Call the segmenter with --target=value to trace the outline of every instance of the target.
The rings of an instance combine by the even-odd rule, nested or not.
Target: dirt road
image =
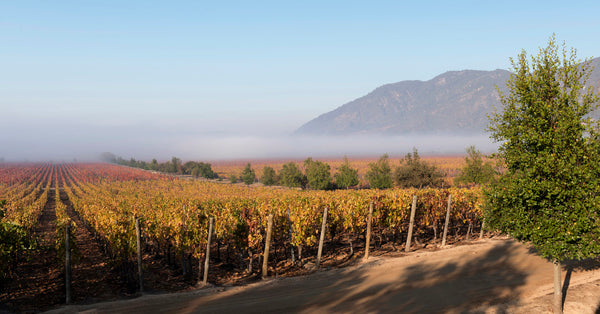
[[[293,312],[308,313],[353,312],[357,313],[466,312],[551,312],[552,288],[552,264],[532,253],[528,247],[508,239],[490,239],[466,245],[430,252],[414,252],[404,257],[388,258],[376,258],[366,263],[346,268],[317,272],[304,277],[272,279],[242,287],[215,287],[177,294],[147,295],[131,300],[101,303],[90,305],[63,307],[53,312],[70,312],[171,313],[288,313]],[[565,313],[595,313],[600,303],[600,264],[592,262],[569,265],[573,272],[562,271],[569,286],[565,301]]]

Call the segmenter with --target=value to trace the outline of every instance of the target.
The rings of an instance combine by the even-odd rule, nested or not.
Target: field
[[[0,175],[1,192],[0,199],[5,200],[3,223],[7,226],[18,226],[30,238],[37,238],[37,249],[25,245],[10,249],[3,257],[7,262],[3,274],[2,302],[10,308],[22,310],[47,308],[63,303],[65,299],[63,272],[65,237],[65,225],[72,225],[74,254],[73,302],[133,295],[141,288],[136,276],[136,253],[135,218],[139,218],[142,232],[145,288],[157,291],[174,291],[193,287],[202,273],[201,262],[205,254],[209,217],[214,217],[215,223],[211,247],[212,257],[208,281],[217,284],[250,282],[260,277],[268,215],[273,214],[273,237],[268,268],[269,275],[288,276],[306,273],[310,264],[314,264],[324,208],[328,208],[323,266],[330,267],[352,262],[364,251],[366,221],[369,205],[373,203],[373,250],[400,251],[406,240],[412,196],[418,195],[418,209],[415,219],[413,248],[423,247],[440,240],[448,194],[454,195],[448,243],[459,241],[480,226],[479,191],[465,189],[305,191],[242,186],[181,179],[129,168],[102,164],[29,164],[4,166]]]
[[[102,301],[124,299],[139,295],[140,291],[155,293],[193,290],[201,285],[206,270],[208,286],[219,287],[253,284],[264,278],[280,278],[311,274],[320,269],[342,269],[360,267],[367,249],[366,240],[370,239],[369,251],[375,263],[423,254],[446,255],[440,249],[449,195],[452,199],[447,233],[449,246],[477,243],[481,236],[481,191],[477,188],[309,191],[241,185],[182,179],[141,170],[105,164],[4,164],[0,169],[0,198],[3,202],[3,236],[10,235],[16,245],[2,246],[2,290],[0,294],[1,310],[20,311],[50,310],[67,302],[65,260],[71,260],[70,303],[81,305]],[[136,221],[140,227],[141,282],[136,257],[138,251]],[[67,229],[71,229],[69,240],[71,259],[65,259]],[[371,236],[367,238],[369,210],[372,205]],[[453,272],[441,263],[440,274]],[[415,199],[415,216],[411,219],[412,204]],[[319,241],[322,237],[325,241],[321,250]],[[208,265],[204,262],[209,251]]]

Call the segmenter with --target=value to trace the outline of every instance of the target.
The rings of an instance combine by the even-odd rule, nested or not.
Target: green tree
[[[207,163],[191,161],[188,161],[182,166],[184,174],[190,174],[196,177],[203,177],[209,179],[214,179],[219,177],[211,168],[211,164]]]
[[[151,163],[149,167],[150,170],[155,170],[155,171],[159,169],[158,163],[156,159],[152,159]]]
[[[389,162],[389,154],[383,154],[377,162],[373,163],[369,163],[369,169],[366,174],[366,178],[371,188],[384,189],[391,188],[393,184],[392,180],[391,169]]]
[[[181,159],[180,159],[176,157],[172,157],[172,159],[168,169],[168,172],[172,173],[183,174],[182,162]]]
[[[554,265],[555,287],[554,312],[562,312],[562,295],[560,285],[561,262],[570,259],[581,259],[598,256],[600,252],[599,179],[599,155],[600,149],[597,125],[588,116],[598,105],[598,96],[584,86],[591,72],[589,59],[582,63],[576,59],[576,51],[557,46],[553,35],[545,48],[540,48],[538,56],[531,56],[531,66],[525,51],[521,52],[516,60],[511,59],[513,73],[507,83],[508,94],[500,93],[500,101],[504,110],[491,113],[488,127],[494,140],[501,143],[498,154],[506,170],[486,191],[485,219],[489,226],[504,232],[521,241],[531,243],[540,255],[552,261]]]
[[[274,185],[278,182],[277,177],[275,170],[271,167],[267,166],[263,168],[263,175],[262,175],[260,180],[264,185],[269,186]]]
[[[351,168],[348,160],[346,156],[344,158],[344,163],[340,167],[337,172],[334,176],[336,184],[339,188],[346,188],[358,185],[359,182],[358,171],[357,169]]]
[[[330,166],[327,164],[320,161],[314,161],[309,156],[304,162],[304,164],[308,188],[316,190],[324,190],[332,188],[332,178],[330,172]]]
[[[431,187],[442,187],[444,184],[444,173],[441,171],[434,165],[421,160],[416,148],[413,148],[413,154],[409,153],[400,161],[400,165],[394,170],[394,179],[397,185],[401,187],[412,187],[416,188]]]
[[[241,176],[243,182],[247,185],[253,184],[255,182],[256,178],[255,172],[254,171],[251,167],[251,165],[252,164],[248,163],[243,170]]]
[[[475,146],[471,146],[466,149],[467,155],[465,158],[465,165],[461,171],[460,175],[453,181],[459,184],[487,184],[491,182],[497,174],[491,161],[483,162],[483,156],[480,151],[475,148]]]
[[[284,186],[291,187],[306,187],[306,177],[302,173],[295,163],[291,162],[284,164],[279,174],[280,179],[280,183]]]

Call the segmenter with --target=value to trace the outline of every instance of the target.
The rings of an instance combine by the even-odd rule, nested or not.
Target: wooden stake
[[[364,259],[367,260],[369,256],[370,243],[371,235],[372,218],[373,210],[373,203],[371,200],[369,208],[369,212],[367,222],[366,242],[365,247],[365,252]]]
[[[290,246],[291,252],[292,264],[295,264],[295,257],[293,241],[293,230],[290,215],[290,211],[288,206],[287,211],[288,221],[290,237]]]
[[[71,265],[70,232],[70,222],[67,222],[65,229],[65,284],[66,300],[66,304],[71,304]]]
[[[144,292],[143,281],[142,265],[141,244],[141,233],[139,221],[139,218],[136,217],[135,220],[136,233],[137,243],[137,254],[138,272],[138,276],[140,291],[142,293]]]
[[[322,225],[319,243],[317,258],[316,263],[316,268],[319,268],[321,259],[323,245],[325,233],[328,209],[329,208],[325,207],[323,215]]]
[[[448,198],[447,207],[446,217],[444,227],[442,243],[442,247],[446,245],[447,233],[449,224],[450,216],[451,205],[452,195],[450,194]]]
[[[417,197],[418,196],[414,195],[411,210],[410,221],[407,239],[405,248],[405,252],[410,252],[410,248],[411,244],[413,229],[415,213],[416,209]]]
[[[214,217],[210,217],[209,222],[209,228],[207,238],[207,245],[205,253],[204,273],[203,276],[203,285],[207,285],[208,276],[209,262],[210,256],[210,252],[211,238],[213,229],[214,221]]]
[[[266,238],[264,254],[263,260],[262,271],[262,278],[265,280],[268,274],[268,262],[269,252],[271,241],[271,237],[273,221],[273,214],[270,214],[268,217],[267,231]]]
[[[482,222],[479,238],[479,240],[483,239],[484,231],[485,224],[485,220],[483,220]]]

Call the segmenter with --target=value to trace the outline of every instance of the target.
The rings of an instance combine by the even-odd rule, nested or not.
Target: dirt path
[[[67,213],[76,224],[75,235],[77,247],[80,253],[80,257],[78,261],[74,263],[72,270],[73,277],[72,282],[72,301],[75,303],[86,303],[114,298],[116,298],[126,293],[123,285],[119,280],[115,270],[110,265],[110,259],[104,254],[99,245],[81,219],[74,211],[66,192],[60,190],[60,199],[67,207]]]
[[[55,205],[55,199],[49,196],[42,213],[33,232],[34,236],[39,239],[40,248],[35,252],[30,252],[19,265],[16,271],[19,276],[15,280],[8,283],[3,291],[0,295],[0,304],[11,309],[15,309],[21,311],[36,311],[48,304],[59,304],[64,301],[64,278],[63,271],[59,264],[54,246],[56,238],[56,229],[55,222],[56,218]]]
[[[290,312],[311,313],[354,312],[364,313],[389,312],[447,312],[451,313],[470,312],[542,312],[551,311],[552,265],[532,252],[525,246],[508,239],[493,239],[433,252],[414,252],[406,256],[397,258],[375,258],[367,263],[346,268],[318,272],[304,277],[272,279],[242,287],[230,287],[212,288],[177,294],[148,295],[132,300],[83,306],[64,307],[56,311],[69,313],[79,311],[145,313],[195,313],[230,312],[257,313],[271,312],[284,313]],[[567,313],[595,313],[600,301],[600,272],[598,263],[589,263],[585,265],[571,265],[575,270],[567,276],[570,287],[566,295],[565,309]]]

